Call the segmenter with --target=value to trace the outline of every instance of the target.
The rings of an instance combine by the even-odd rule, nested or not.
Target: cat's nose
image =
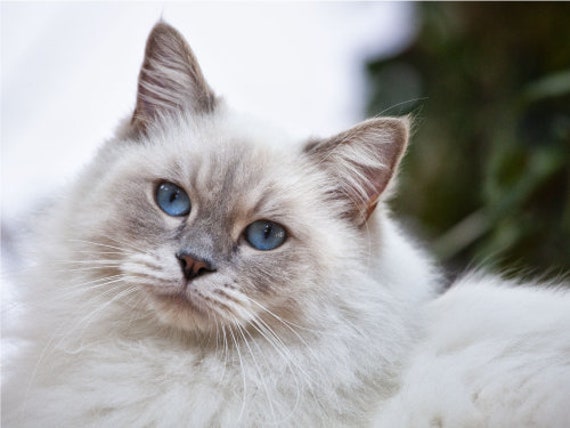
[[[188,281],[192,280],[207,273],[210,273],[215,271],[211,263],[205,260],[187,252],[181,252],[175,255],[178,259],[183,273],[185,277]]]

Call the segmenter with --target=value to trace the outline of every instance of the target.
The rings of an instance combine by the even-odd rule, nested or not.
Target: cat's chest
[[[286,419],[302,407],[301,403],[306,402],[312,387],[299,369],[293,356],[286,360],[265,350],[254,348],[256,344],[235,348],[223,346],[207,351],[191,346],[167,346],[168,342],[139,341],[133,342],[116,340],[92,345],[73,352],[73,358],[69,358],[70,349],[52,354],[50,365],[52,371],[42,376],[45,389],[65,395],[71,419],[88,425],[92,419],[122,426],[128,420],[130,425],[175,426],[181,421],[189,421],[189,426],[251,426],[252,421],[265,421]],[[54,397],[53,407],[58,406]]]

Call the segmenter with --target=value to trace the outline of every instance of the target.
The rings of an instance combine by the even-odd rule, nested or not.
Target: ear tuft
[[[168,24],[161,21],[154,26],[147,40],[143,64],[139,75],[138,90],[136,106],[131,122],[135,130],[145,132],[149,124],[159,117],[176,111],[189,110],[198,113],[207,113],[214,110],[216,103],[216,97],[206,81],[191,49],[181,34],[174,28]]]
[[[346,131],[324,141],[307,143],[304,151],[307,155],[329,174],[334,181],[334,189],[332,197],[336,199],[343,199],[346,203],[347,211],[341,214],[348,217],[359,226],[365,223],[396,173],[400,161],[407,145],[410,124],[408,118],[375,118],[363,122]]]

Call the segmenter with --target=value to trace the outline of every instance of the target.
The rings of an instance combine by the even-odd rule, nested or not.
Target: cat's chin
[[[179,330],[183,330],[192,333],[215,333],[225,322],[224,317],[217,313],[206,304],[199,301],[200,300],[187,295],[183,290],[178,293],[168,294],[150,293],[150,304],[151,308],[161,323]]]
[[[218,317],[212,311],[189,298],[182,292],[175,294],[163,294],[151,293],[149,301],[152,309],[161,323],[174,328],[191,332],[207,332],[214,331],[219,324]]]

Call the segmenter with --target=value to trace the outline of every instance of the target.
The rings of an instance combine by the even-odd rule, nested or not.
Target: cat
[[[429,256],[399,228],[386,203],[395,188],[395,176],[409,139],[409,118],[371,118],[336,136],[299,141],[235,111],[211,89],[183,35],[161,20],[150,32],[139,77],[135,110],[61,198],[35,218],[36,230],[26,254],[30,266],[18,281],[22,313],[3,333],[18,345],[3,366],[2,420],[5,427],[58,426],[224,427],[309,426],[445,427],[570,426],[570,293],[562,285],[543,287],[516,284],[478,274],[469,275],[444,293],[445,278]]]

